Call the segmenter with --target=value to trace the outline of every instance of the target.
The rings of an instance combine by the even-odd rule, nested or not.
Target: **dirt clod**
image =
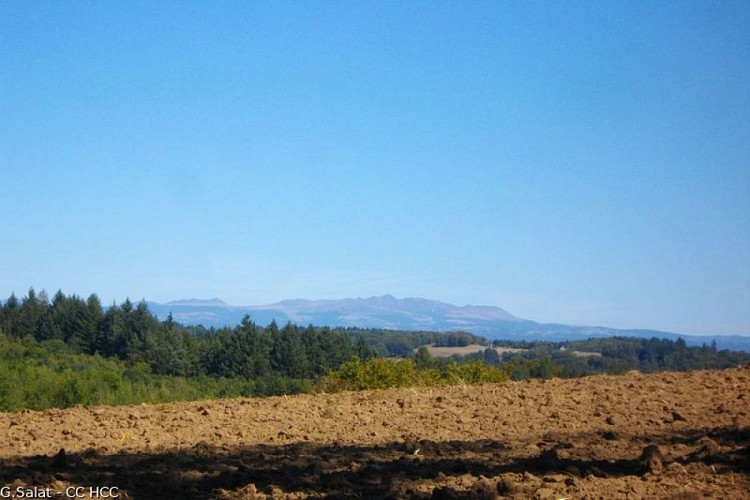
[[[519,488],[513,480],[507,478],[503,478],[497,483],[496,488],[497,493],[502,496],[510,496],[519,492]]]
[[[687,420],[682,414],[676,411],[672,411],[672,414],[671,412],[673,422],[677,422],[679,421],[686,422]]]
[[[58,453],[53,456],[51,463],[51,467],[56,470],[63,470],[68,467],[68,463],[67,456],[65,451],[62,447],[58,452]]]
[[[654,445],[649,445],[644,448],[638,460],[647,472],[658,473],[662,472],[664,459],[662,453],[658,446]]]

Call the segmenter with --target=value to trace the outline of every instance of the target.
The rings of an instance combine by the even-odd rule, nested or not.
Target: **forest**
[[[209,328],[177,324],[170,316],[161,322],[149,310],[145,301],[103,305],[95,293],[85,299],[59,291],[50,299],[45,292],[36,293],[32,287],[20,300],[13,294],[0,304],[0,411],[103,404],[131,404],[241,396],[259,396],[414,385],[493,382],[540,377],[572,377],[605,373],[620,373],[634,369],[645,371],[723,368],[750,362],[750,353],[718,351],[715,346],[688,347],[680,340],[613,338],[564,343],[494,342],[493,347],[515,347],[514,351],[501,354],[491,347],[472,355],[433,359],[424,345],[453,347],[490,344],[483,338],[464,332],[414,332],[353,328],[337,328],[271,323],[265,326],[255,324],[248,315],[235,327]]]

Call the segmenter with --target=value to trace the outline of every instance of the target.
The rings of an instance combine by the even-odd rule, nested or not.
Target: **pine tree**
[[[18,331],[18,318],[20,314],[19,307],[19,301],[13,292],[10,296],[4,303],[2,309],[3,313],[2,322],[2,330],[8,335],[12,337],[19,337],[21,336]]]
[[[39,328],[41,324],[48,305],[45,294],[36,295],[33,287],[29,289],[27,297],[22,300],[20,308],[20,315],[18,321],[18,336],[33,336],[39,339]]]

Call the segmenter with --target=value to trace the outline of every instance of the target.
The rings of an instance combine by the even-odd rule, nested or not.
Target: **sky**
[[[335,299],[389,294],[503,308],[517,316],[538,321],[709,334],[750,334],[750,1],[632,1],[478,1],[69,2],[0,1],[0,301],[31,288],[82,296],[95,293],[105,302],[219,297],[234,305],[268,304],[285,299]]]

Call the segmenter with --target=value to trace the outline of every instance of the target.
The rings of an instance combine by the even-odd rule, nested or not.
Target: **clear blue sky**
[[[535,2],[359,2],[61,2],[0,2],[0,298],[25,294],[29,287],[85,296],[94,291],[106,302],[145,298],[154,301],[217,296],[233,304],[264,304],[292,298],[339,298],[387,294],[433,298],[459,304],[497,305],[516,315],[538,321],[663,329],[687,333],[750,333],[750,1]]]

